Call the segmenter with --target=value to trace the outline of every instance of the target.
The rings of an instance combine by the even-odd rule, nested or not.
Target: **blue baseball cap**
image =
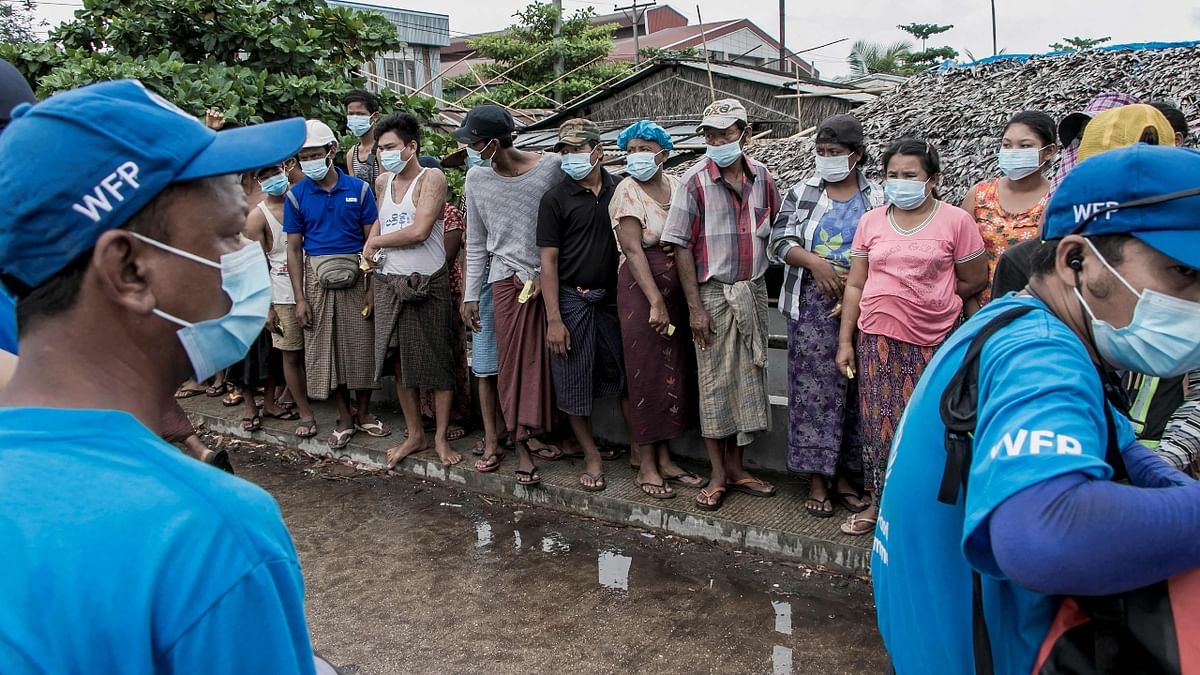
[[[1074,234],[1093,236],[1112,234],[1130,234],[1158,251],[1192,268],[1200,269],[1200,152],[1191,149],[1137,144],[1100,153],[1079,164],[1068,174],[1052,197],[1048,206],[1043,226],[1042,239],[1051,240]]]
[[[0,155],[9,160],[0,163],[0,182],[9,204],[0,213],[0,279],[18,294],[37,287],[94,246],[102,232],[120,227],[170,184],[255,169],[280,162],[298,152],[305,138],[305,120],[298,118],[217,132],[132,79],[95,84],[59,94],[38,103],[14,108],[11,122],[0,136]]]

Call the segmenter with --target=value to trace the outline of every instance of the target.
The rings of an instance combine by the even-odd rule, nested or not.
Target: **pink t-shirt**
[[[984,254],[984,245],[973,217],[958,207],[939,201],[930,217],[924,224],[909,232],[900,230],[889,215],[889,205],[875,208],[864,215],[856,231],[851,250],[851,257],[868,257],[869,273],[862,295],[858,325],[860,331],[923,346],[938,346],[952,330],[961,312],[963,302],[956,292],[955,264],[967,262]]]

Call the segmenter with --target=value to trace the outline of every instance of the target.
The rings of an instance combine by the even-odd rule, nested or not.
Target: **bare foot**
[[[461,463],[463,459],[462,455],[456,452],[445,439],[440,439],[435,442],[435,449],[443,466],[453,466]]]
[[[426,437],[423,431],[420,433],[414,434],[410,434],[404,443],[387,451],[387,468],[391,469],[404,459],[411,455],[422,451],[428,449]]]

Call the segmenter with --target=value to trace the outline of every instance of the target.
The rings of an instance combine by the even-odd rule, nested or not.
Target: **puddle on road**
[[[600,586],[610,590],[629,592],[629,574],[633,559],[618,552],[609,550],[601,550],[598,554],[597,560],[598,568],[598,577]]]
[[[556,532],[549,532],[541,539],[541,548],[544,553],[567,553],[571,551],[571,546],[561,534]]]

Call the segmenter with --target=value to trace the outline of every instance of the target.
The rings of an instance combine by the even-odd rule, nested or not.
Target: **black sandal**
[[[866,495],[850,492],[842,492],[836,494],[836,504],[853,514],[860,513],[870,508],[871,504]],[[861,504],[857,506],[853,505],[849,502],[848,498],[856,498]]]
[[[638,485],[644,494],[654,499],[664,500],[674,498],[678,494],[673,491],[654,493],[647,490],[647,487],[663,489],[668,489],[665,481],[660,483],[644,482],[638,482]]]
[[[275,413],[265,412],[265,416],[283,421],[292,421],[300,419],[299,413],[289,409],[284,409],[283,412],[277,414]]]
[[[261,416],[256,414],[252,417],[242,417],[242,429],[246,432],[252,433],[261,429]]]
[[[228,451],[225,449],[220,449],[216,451],[209,450],[209,452],[202,461],[206,464],[213,466],[230,474],[235,476],[235,472],[230,460]]]
[[[668,483],[673,483],[683,487],[702,489],[708,486],[710,480],[692,472],[686,470],[673,476],[664,477]],[[694,484],[690,484],[683,481],[684,478],[694,479],[700,482]]]
[[[834,517],[833,502],[829,497],[822,499],[811,498],[805,499],[804,507],[810,516],[817,518],[830,518]],[[830,510],[825,511],[823,507],[828,504]],[[816,503],[816,507],[812,506]]]
[[[531,471],[515,470],[517,484],[525,487],[532,487],[540,485],[541,481],[541,478],[536,468]]]

